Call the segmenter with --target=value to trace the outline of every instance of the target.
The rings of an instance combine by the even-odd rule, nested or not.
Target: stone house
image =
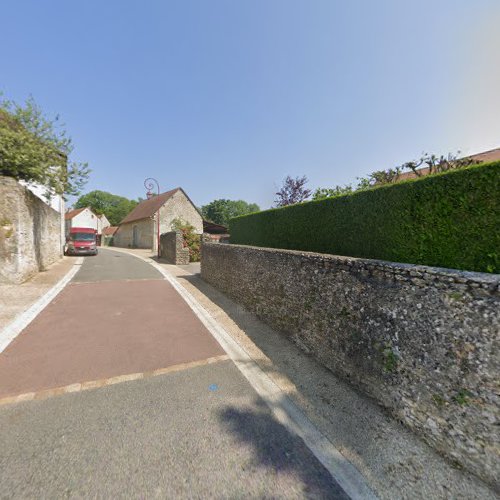
[[[121,222],[118,229],[114,235],[114,247],[149,248],[157,252],[158,231],[156,218],[159,211],[160,223],[160,234],[173,231],[172,223],[176,218],[190,224],[195,228],[195,233],[203,234],[203,220],[198,210],[182,188],[178,188],[152,197],[139,203]]]

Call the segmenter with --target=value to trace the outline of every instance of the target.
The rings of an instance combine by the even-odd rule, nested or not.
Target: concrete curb
[[[141,256],[126,252],[148,263],[157,269],[182,297],[201,321],[223,348],[254,389],[270,408],[275,418],[291,432],[300,437],[351,499],[377,499],[376,495],[370,488],[362,475],[333,445],[314,425],[307,417],[292,401],[262,370],[245,350],[209,313],[174,277],[159,264]]]
[[[63,289],[78,271],[83,261],[83,257],[78,257],[72,267],[64,277],[53,287],[49,290],[28,309],[19,315],[9,324],[0,331],[0,353],[2,353],[7,347],[42,311]]]

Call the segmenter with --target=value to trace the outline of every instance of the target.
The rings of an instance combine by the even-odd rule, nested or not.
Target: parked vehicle
[[[96,255],[98,254],[96,237],[97,233],[96,229],[72,227],[68,236],[65,251],[65,255],[81,255],[85,254],[90,255]]]

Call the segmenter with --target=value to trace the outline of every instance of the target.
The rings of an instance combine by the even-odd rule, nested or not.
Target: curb
[[[274,417],[292,433],[299,436],[350,498],[354,500],[373,500],[378,499],[358,469],[341,454],[334,446],[314,425],[300,409],[265,373],[244,349],[210,314],[171,274],[155,261],[128,252],[124,252],[148,263],[157,269],[181,296],[192,310],[222,347],[259,396],[263,399],[270,409]]]
[[[63,289],[78,271],[83,261],[83,257],[78,257],[72,267],[64,277],[54,286],[50,289],[30,307],[25,311],[21,313],[9,324],[0,331],[0,353],[2,353],[8,346],[43,310]]]

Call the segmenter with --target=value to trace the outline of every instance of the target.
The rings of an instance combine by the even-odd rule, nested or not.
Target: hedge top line
[[[334,199],[351,199],[358,196],[363,196],[371,192],[387,189],[398,189],[409,184],[420,183],[433,183],[440,178],[459,174],[464,171],[468,171],[478,169],[490,168],[494,166],[500,167],[500,161],[493,161],[469,166],[458,169],[441,172],[420,177],[402,180],[392,183],[377,185],[367,189],[359,190],[354,192],[331,197],[324,198],[319,200],[310,200],[286,206],[270,208],[262,211],[240,216],[230,219],[229,223],[259,214],[273,213],[277,211],[293,209],[295,207],[311,204],[319,204],[327,202]]]

